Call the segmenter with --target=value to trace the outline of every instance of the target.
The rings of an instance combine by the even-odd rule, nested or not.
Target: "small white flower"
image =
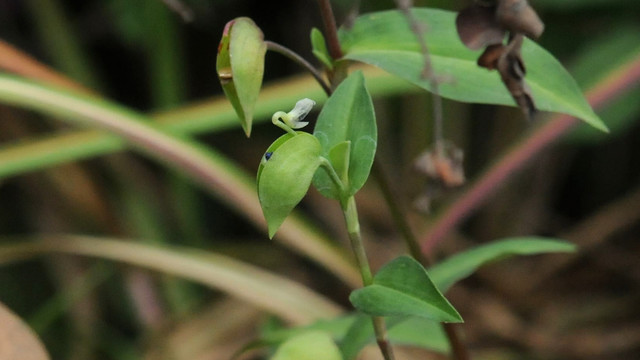
[[[279,120],[283,122],[288,126],[293,129],[299,129],[305,127],[309,122],[302,121],[308,114],[312,109],[317,102],[307,98],[303,99],[298,101],[295,106],[290,112],[286,113],[281,111],[277,112],[273,115],[272,120],[274,123]]]

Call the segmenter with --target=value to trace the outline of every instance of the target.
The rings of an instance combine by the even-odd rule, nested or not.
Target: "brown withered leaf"
[[[513,33],[522,33],[531,38],[537,39],[544,30],[544,25],[533,8],[528,3],[526,0],[500,0],[497,7],[495,10],[495,17],[500,24],[506,29]]]
[[[495,15],[496,7],[486,7],[475,5],[471,5],[457,14],[456,21],[456,25],[457,31],[462,42],[469,48],[473,50],[477,50],[489,45],[498,44],[503,42],[505,35],[505,31],[497,21]]]
[[[501,44],[497,44],[488,46],[478,59],[477,62],[478,66],[486,68],[490,70],[493,70],[497,68],[499,58],[502,56],[506,47]]]
[[[447,141],[440,144],[436,144],[433,148],[425,150],[414,162],[416,170],[425,175],[430,179],[441,183],[447,187],[456,187],[462,185],[465,180],[463,164],[464,156],[463,151],[452,143]]]
[[[538,38],[544,30],[544,25],[536,13],[526,0],[497,0],[495,1],[482,1],[470,6],[459,13],[456,19],[456,26],[461,41],[472,50],[486,48],[477,61],[478,66],[492,70],[496,70],[500,73],[501,79],[517,104],[530,120],[536,112],[535,104],[529,88],[524,80],[526,69],[520,51],[524,37]],[[509,31],[509,38],[507,44],[503,44],[504,36]]]
[[[414,161],[414,167],[416,171],[426,176],[428,180],[423,191],[414,199],[413,204],[414,209],[424,214],[430,213],[432,202],[444,197],[454,188],[464,185],[465,179],[463,164],[464,152],[449,141],[440,141],[430,148],[422,152]]]
[[[20,319],[0,302],[0,360],[49,360],[49,357],[43,345],[30,328],[27,327]]]
[[[524,80],[526,69],[523,62],[520,51],[523,40],[523,35],[519,34],[514,36],[503,50],[501,55],[498,60],[497,65],[497,69],[500,74],[502,80],[513,98],[517,104],[522,110],[529,120],[536,114],[536,109],[534,101],[529,88]]]

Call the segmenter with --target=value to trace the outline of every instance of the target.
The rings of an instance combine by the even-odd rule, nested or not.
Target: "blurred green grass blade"
[[[433,266],[428,271],[437,287],[444,293],[456,282],[470,275],[483,265],[495,261],[516,255],[529,255],[560,252],[575,252],[576,246],[568,242],[564,241],[540,237],[520,237],[499,240],[470,249],[450,257],[440,263]]]
[[[149,86],[154,108],[159,109],[175,107],[183,101],[185,93],[185,84],[184,79],[186,79],[184,53],[179,41],[181,27],[177,26],[176,18],[162,1],[154,0],[137,0],[143,3],[144,11],[140,15],[139,21],[146,25],[143,27],[145,37],[144,44],[149,65]]]
[[[33,241],[5,242],[0,247],[0,264],[6,264],[48,254],[68,254],[95,257],[125,263],[191,280],[225,292],[281,317],[295,324],[306,324],[319,319],[337,316],[343,311],[339,306],[298,283],[229,257],[205,251],[181,247],[152,245],[112,239],[81,236],[52,236]]]
[[[0,148],[0,178],[18,175],[73,161],[77,161],[124,150],[127,144],[120,138],[109,133],[92,130],[81,130],[70,133],[57,134],[35,139],[25,139],[13,144],[6,144]],[[239,127],[235,113],[225,97],[217,97],[211,100],[187,106],[183,108],[154,114],[153,117],[163,129],[175,134],[193,135],[202,133],[219,131]],[[317,101],[320,105],[326,101],[326,95],[315,83],[313,79],[307,76],[298,76],[266,86],[261,93],[255,112],[256,122],[260,123],[270,119],[274,112],[288,108],[301,98],[307,97]],[[365,73],[368,89],[372,96],[390,96],[408,92],[416,92],[418,88],[402,80],[374,68],[366,68]]]
[[[107,266],[103,263],[97,263],[76,279],[74,279],[70,287],[62,289],[55,294],[55,296],[39,307],[37,311],[29,317],[28,321],[30,325],[37,333],[41,334],[49,331],[51,326],[71,308],[105,281],[114,273],[113,268]]]
[[[141,181],[137,174],[120,174],[120,195],[123,218],[131,235],[142,240],[146,243],[153,244],[170,244],[170,232],[168,222],[160,208],[154,189],[148,187],[146,181]],[[161,281],[161,288],[167,303],[174,314],[179,315],[186,313],[192,304],[192,299],[197,298],[191,284],[172,276],[164,276]],[[185,241],[180,241],[184,246],[189,244]]]
[[[588,46],[577,56],[571,69],[578,83],[584,88],[590,87],[614,72],[619,70],[623,65],[640,56],[640,42],[638,38],[640,30],[638,26],[623,23],[617,27],[609,30],[590,42]],[[609,103],[597,112],[609,128],[612,135],[620,135],[636,121],[640,112],[640,86],[636,86],[634,90],[630,91]],[[610,135],[602,133],[582,124],[580,124],[564,138],[569,141],[592,144],[612,139]]]
[[[185,137],[170,134],[142,115],[107,101],[73,94],[33,83],[12,76],[0,75],[0,102],[31,109],[78,124],[106,129],[127,138],[133,146],[151,158],[173,167],[183,173],[206,189],[260,228],[264,228],[264,220],[255,192],[254,182],[244,171],[223,156]],[[337,247],[298,217],[294,216],[283,224],[279,236],[280,241],[321,264],[348,284],[355,286],[359,277],[352,264]],[[24,158],[18,153],[16,158],[10,159],[15,162]]]
[[[95,75],[87,55],[84,51],[76,35],[77,31],[72,27],[73,25],[66,16],[62,7],[58,0],[29,0],[25,2],[29,7],[29,14],[31,15],[33,23],[36,27],[38,35],[47,51],[47,55],[55,65],[59,69],[70,77],[90,88],[95,89],[99,89],[99,83]]]
[[[498,73],[479,67],[475,62],[481,51],[472,51],[466,48],[459,39],[455,26],[455,13],[436,9],[415,8],[412,13],[421,22],[427,26],[428,30],[425,34],[434,72],[437,77],[444,79],[439,86],[439,94],[444,97],[465,102],[514,105],[514,101],[502,82]],[[429,90],[430,86],[429,80],[421,76],[424,65],[424,59],[414,33],[410,29],[404,16],[398,11],[384,11],[361,16],[350,29],[340,31],[345,59],[361,61],[382,68],[423,88]],[[537,108],[541,110],[565,113],[579,118],[598,129],[606,131],[606,127],[593,111],[572,77],[552,55],[532,41],[526,38],[522,48],[522,54],[527,70],[526,81],[530,88]]]

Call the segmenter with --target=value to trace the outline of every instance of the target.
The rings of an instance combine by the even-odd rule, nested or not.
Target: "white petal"
[[[304,119],[307,115],[313,108],[316,102],[307,98],[303,99],[298,101],[295,106],[293,110],[292,110],[287,114],[291,116],[291,120],[295,123]]]
[[[306,122],[298,121],[291,124],[291,128],[295,129],[299,129],[304,127],[310,123],[308,122]]]

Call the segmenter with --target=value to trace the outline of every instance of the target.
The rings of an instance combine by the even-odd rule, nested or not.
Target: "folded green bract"
[[[221,85],[227,97],[232,104],[240,120],[246,135],[250,137],[254,109],[261,86],[264,72],[264,59],[266,51],[266,45],[264,41],[262,32],[250,18],[240,17],[227,23],[219,47],[216,67]]]

